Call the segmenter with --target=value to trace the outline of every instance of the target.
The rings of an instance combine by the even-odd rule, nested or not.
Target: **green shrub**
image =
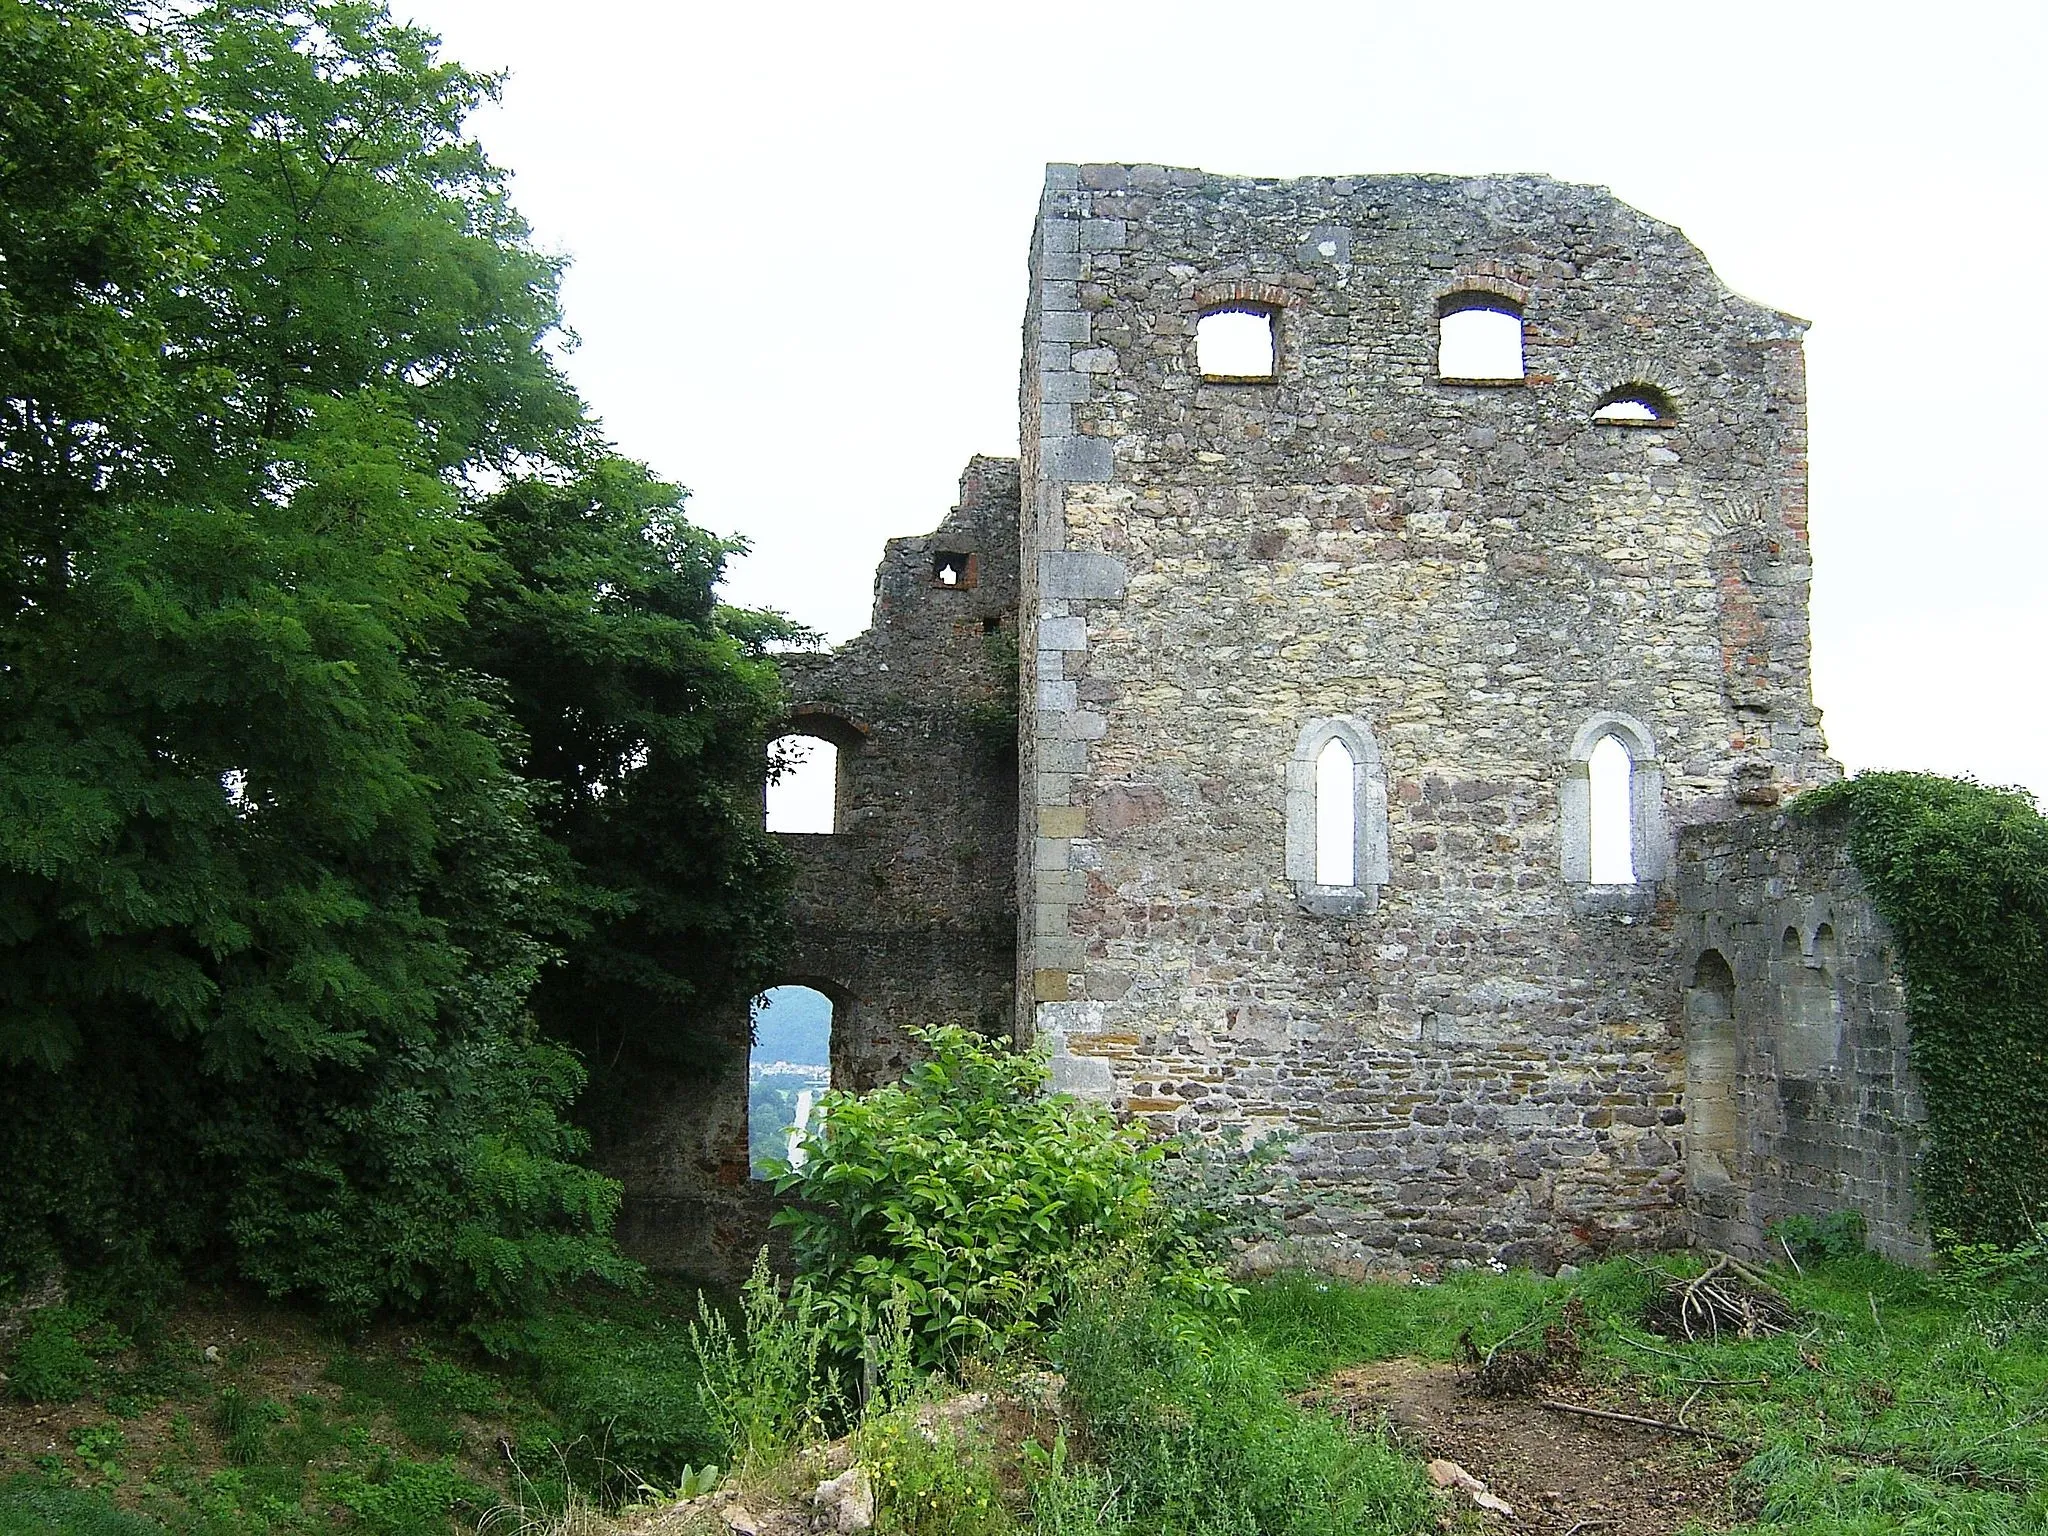
[[[93,1318],[76,1307],[46,1307],[32,1314],[15,1348],[9,1366],[9,1387],[14,1395],[31,1402],[67,1402],[82,1396],[99,1375],[99,1366],[81,1336],[93,1324]]]
[[[359,1529],[373,1536],[447,1536],[452,1516],[462,1509],[480,1510],[497,1505],[493,1493],[460,1473],[452,1460],[426,1463],[395,1459],[379,1467],[368,1477],[353,1471],[335,1472],[322,1480],[322,1492],[356,1516]]]
[[[843,1414],[844,1402],[837,1375],[827,1361],[828,1309],[806,1279],[796,1279],[786,1293],[770,1272],[765,1248],[741,1294],[742,1330],[736,1335],[724,1316],[700,1297],[700,1319],[690,1327],[689,1338],[701,1375],[701,1401],[724,1440],[730,1463],[743,1469],[770,1464],[790,1450],[819,1439]]]
[[[254,1466],[265,1459],[271,1427],[287,1419],[286,1409],[267,1396],[250,1396],[237,1387],[229,1385],[221,1391],[215,1402],[213,1413],[214,1426],[223,1439],[226,1459],[236,1466]]]
[[[918,1411],[907,1407],[865,1421],[855,1446],[874,1486],[874,1527],[885,1536],[1006,1536],[1017,1528],[996,1478],[986,1443],[940,1422],[927,1427],[918,1421]]]
[[[869,1471],[876,1497],[876,1530],[886,1536],[1006,1536],[1016,1528],[996,1479],[987,1445],[942,1423],[928,1429],[919,1423],[914,1409],[905,1408],[872,1419],[861,1429],[857,1444],[859,1463]]]
[[[705,1409],[700,1367],[689,1340],[688,1317],[698,1298],[650,1284],[637,1294],[593,1289],[548,1309],[532,1325],[518,1364],[556,1423],[552,1434],[565,1472],[585,1487],[622,1495],[639,1486],[674,1487],[689,1468],[725,1456],[724,1436]]]
[[[1924,1088],[1928,1130],[1919,1191],[1930,1228],[1952,1230],[1963,1243],[2025,1244],[2048,1213],[2048,823],[2026,793],[1915,773],[1868,773],[1803,794],[1796,805],[1807,816],[1846,818],[1853,859],[1898,942],[1911,1022],[1910,1055]]]
[[[1030,1335],[1049,1318],[1076,1255],[1134,1241],[1161,1256],[1160,1283],[1189,1301],[1229,1300],[1235,1293],[1166,1220],[1151,1178],[1164,1153],[1136,1128],[1118,1126],[1104,1108],[1046,1092],[1044,1064],[956,1026],[910,1031],[928,1056],[899,1083],[861,1096],[829,1092],[822,1101],[823,1130],[806,1138],[801,1166],[778,1165],[776,1188],[797,1201],[774,1218],[790,1229],[798,1266],[816,1287],[830,1348],[844,1358],[860,1355],[885,1304],[907,1296],[919,1364],[938,1368]]]

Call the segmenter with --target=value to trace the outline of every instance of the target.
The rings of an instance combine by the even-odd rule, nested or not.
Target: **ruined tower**
[[[1052,166],[1034,235],[1022,389],[1023,782],[1019,862],[1021,1026],[1053,1041],[1061,1084],[1182,1125],[1292,1131],[1310,1213],[1296,1231],[1330,1257],[1544,1255],[1576,1240],[1653,1240],[1679,1207],[1683,1066],[1672,1028],[1674,835],[1832,777],[1809,691],[1803,323],[1731,293],[1682,234],[1595,190],[1536,177],[1237,179],[1151,166]],[[1609,739],[1623,752],[1629,802],[1619,874],[1594,868],[1589,768]],[[1208,327],[1251,346],[1212,362]]]
[[[1774,1216],[1858,1209],[1884,1252],[1911,1258],[1919,1104],[1896,954],[1838,833],[1783,813],[1785,799],[1833,777],[1810,693],[1803,322],[1731,293],[1682,234],[1597,190],[1533,176],[1240,179],[1145,165],[1051,166],[1033,238],[1022,366],[1022,461],[975,458],[936,532],[889,542],[869,631],[830,655],[788,658],[792,731],[838,747],[833,830],[786,835],[801,870],[787,976],[831,997],[833,1086],[860,1090],[901,1073],[912,1025],[955,1021],[1049,1049],[1056,1086],[1196,1135],[1287,1131],[1301,1194],[1288,1211],[1293,1257],[1335,1263],[1519,1260],[1545,1267],[1613,1243],[1757,1246]],[[744,1269],[771,1202],[746,1172],[745,1019],[734,1019],[729,1067],[645,1112],[603,1155],[628,1186],[623,1233],[641,1255],[669,1267]]]

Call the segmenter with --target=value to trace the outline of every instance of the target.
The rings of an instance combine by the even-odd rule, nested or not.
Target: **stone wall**
[[[1034,238],[1022,395],[1023,790],[1019,825],[1019,1033],[1053,1038],[1060,1082],[1183,1127],[1291,1130],[1306,1196],[1291,1225],[1311,1255],[1361,1260],[1506,1257],[1548,1263],[1592,1247],[1671,1239],[1683,1226],[1683,1059],[1670,836],[1831,778],[1808,677],[1803,324],[1730,293],[1681,234],[1595,190],[1533,178],[1366,177],[1254,182],[1150,166],[1052,166]],[[1288,858],[1288,792],[1300,742],[1338,728],[1366,732],[1384,812],[1385,882],[1345,902],[1302,880]],[[1591,742],[1625,734],[1636,762],[1636,885],[1590,885],[1576,813]],[[1527,376],[1504,385],[1442,382],[1435,371],[1438,316],[1476,293],[1523,314]],[[1194,365],[1196,322],[1218,306],[1272,314],[1278,375],[1270,382],[1205,380]],[[1652,388],[1672,418],[1645,428],[1591,420],[1610,390]]]
[[[1012,1034],[1015,966],[1017,463],[977,456],[962,476],[959,504],[931,535],[890,540],[875,579],[873,622],[867,631],[831,653],[780,658],[793,709],[787,729],[831,740],[839,750],[835,832],[781,835],[799,865],[792,911],[797,933],[778,982],[812,986],[833,1000],[833,1086],[864,1090],[899,1076],[909,1058],[908,1025],[957,1023],[1002,1036]],[[741,1275],[766,1237],[770,1191],[747,1176],[747,1018],[718,1021],[729,1048],[717,1073],[646,1080],[632,1124],[597,1149],[602,1165],[627,1185],[620,1234],[629,1251],[659,1267],[710,1275]]]
[[[1896,951],[1838,830],[1779,813],[1689,829],[1679,839],[1676,882],[1689,1109],[1688,1191],[1695,1229],[1713,1247],[1760,1252],[1767,1223],[1784,1216],[1860,1211],[1873,1248],[1908,1263],[1927,1257],[1926,1234],[1915,1226],[1913,1181],[1925,1108],[1908,1059],[1909,1023]]]

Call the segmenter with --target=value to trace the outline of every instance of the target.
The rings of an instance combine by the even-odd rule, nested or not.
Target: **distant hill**
[[[812,1065],[829,1065],[832,1004],[823,994],[802,986],[781,986],[765,992],[757,1002],[754,1017],[756,1043],[752,1058],[761,1061],[781,1061]]]

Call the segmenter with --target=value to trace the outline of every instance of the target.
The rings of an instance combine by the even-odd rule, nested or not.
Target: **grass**
[[[1748,1341],[1692,1342],[1662,1339],[1639,1326],[1641,1306],[1659,1282],[1657,1271],[1627,1260],[1609,1261],[1561,1284],[1526,1275],[1467,1274],[1433,1286],[1351,1285],[1292,1275],[1254,1288],[1243,1311],[1245,1328],[1290,1383],[1299,1384],[1346,1365],[1405,1356],[1451,1359],[1466,1328],[1483,1347],[1559,1309],[1573,1292],[1584,1298],[1591,1322],[1583,1370],[1666,1406],[1668,1417],[1690,1402],[1689,1418],[1757,1448],[1735,1480],[1739,1530],[1761,1536],[1863,1536],[1867,1533],[1979,1533],[1990,1536],[2048,1531],[2048,1304],[1957,1293],[1925,1275],[1865,1255],[1774,1269],[1771,1276],[1809,1323],[1801,1331]],[[1759,1381],[1758,1386],[1700,1389],[1696,1383]],[[1697,1268],[1685,1259],[1660,1261],[1674,1274]]]
[[[657,1287],[638,1297],[611,1293],[563,1304],[533,1324],[520,1354],[502,1362],[477,1357],[455,1336],[379,1334],[350,1339],[324,1333],[306,1316],[241,1297],[199,1293],[132,1339],[74,1308],[28,1332],[30,1371],[0,1398],[0,1536],[288,1536],[345,1529],[368,1536],[448,1536],[509,1505],[536,1530],[561,1524],[564,1512],[670,1485],[684,1466],[717,1458],[698,1397],[685,1326],[697,1307],[694,1289]]]
[[[1643,1302],[1689,1259],[1610,1260],[1566,1280],[1471,1271],[1430,1285],[1337,1282],[1296,1274],[1253,1285],[1235,1323],[1218,1328],[1177,1315],[1138,1285],[1090,1285],[1049,1344],[1066,1376],[1064,1425],[990,1463],[907,1432],[900,1413],[863,1431],[879,1471],[883,1528],[904,1535],[1305,1536],[1431,1530],[1436,1512],[1412,1458],[1290,1401],[1303,1387],[1348,1365],[1408,1356],[1452,1360],[1467,1330],[1482,1348],[1584,1301],[1584,1374],[1751,1448],[1734,1482],[1731,1518],[1745,1536],[2015,1536],[2048,1533],[2048,1301],[2038,1291],[1975,1289],[1856,1255],[1770,1272],[1804,1320],[1795,1332],[1749,1341],[1670,1341],[1640,1326]],[[685,1467],[724,1459],[702,1407],[686,1329],[697,1295],[682,1288],[585,1298],[542,1317],[516,1359],[494,1362],[463,1354],[452,1338],[323,1336],[305,1318],[245,1301],[205,1301],[132,1338],[80,1314],[74,1350],[47,1324],[36,1337],[29,1384],[54,1401],[0,1403],[0,1536],[288,1536],[346,1530],[370,1536],[452,1536],[498,1505],[518,1504],[527,1530],[602,1529],[594,1505],[672,1486]]]

